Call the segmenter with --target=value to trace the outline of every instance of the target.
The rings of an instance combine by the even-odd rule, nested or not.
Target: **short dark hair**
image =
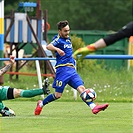
[[[57,23],[58,30],[60,30],[66,26],[69,25],[69,22],[66,20],[62,21],[61,21]]]

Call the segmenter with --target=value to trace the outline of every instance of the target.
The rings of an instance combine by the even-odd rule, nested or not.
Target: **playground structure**
[[[28,44],[30,44],[34,49],[34,53],[33,53],[28,57],[31,58],[32,58],[36,56],[37,54],[37,57],[47,57],[50,55],[46,54],[49,52],[44,48],[44,44],[47,45],[47,31],[49,30],[50,26],[48,23],[47,18],[47,10],[46,10],[42,12],[40,8],[40,0],[37,0],[37,3],[29,2],[24,2],[19,3],[19,8],[17,9],[21,11],[23,9],[24,12],[22,12],[16,11],[18,12],[11,11],[11,15],[9,16],[5,16],[4,21],[4,32],[5,30],[4,37],[4,42],[9,44],[10,48],[10,53],[8,53],[8,57],[14,53],[16,58],[23,57],[22,49]],[[51,62],[49,61],[51,60],[45,60],[43,66],[41,63],[41,68],[44,68],[44,72],[43,72],[47,77],[47,69],[53,76],[55,73],[55,71]],[[16,61],[16,68],[15,72],[18,73],[19,73],[19,71],[28,61],[28,60],[20,64],[19,61]],[[32,17],[34,16],[30,17],[28,14],[28,11],[34,11],[32,10],[36,9],[36,16]],[[14,74],[16,75],[16,79],[18,79],[19,74],[11,73],[13,74],[11,75],[10,76],[10,80]],[[18,53],[22,53],[21,56],[19,56],[20,54]],[[10,69],[10,72],[12,72],[12,69]],[[43,30],[42,28],[43,25]]]

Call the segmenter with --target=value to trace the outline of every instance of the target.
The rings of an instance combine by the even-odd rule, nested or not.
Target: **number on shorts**
[[[57,86],[61,87],[62,85],[62,81],[58,81],[57,79],[56,83],[56,87]]]

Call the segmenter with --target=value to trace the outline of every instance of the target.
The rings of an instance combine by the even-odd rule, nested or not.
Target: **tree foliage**
[[[70,23],[71,29],[76,30],[117,30],[123,26],[127,23],[132,20],[132,0],[41,0],[41,9],[44,10],[48,10],[48,20],[51,25],[51,29],[56,29],[56,23],[61,20],[68,20]],[[7,14],[9,13],[11,9],[17,9],[18,3],[21,0],[14,0],[12,1],[5,1],[5,13]],[[28,1],[32,2],[36,2],[36,0],[27,0]],[[26,1],[26,0],[23,0],[23,2]]]

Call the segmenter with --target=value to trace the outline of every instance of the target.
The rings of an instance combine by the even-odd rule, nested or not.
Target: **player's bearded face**
[[[59,31],[60,36],[63,38],[68,38],[69,37],[70,29],[69,25],[67,25],[67,26],[63,28],[60,30]]]

